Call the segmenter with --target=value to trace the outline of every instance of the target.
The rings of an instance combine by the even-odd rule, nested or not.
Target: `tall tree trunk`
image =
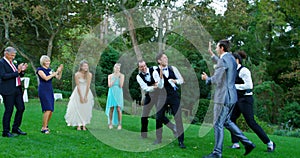
[[[130,34],[131,40],[136,56],[137,60],[141,60],[143,59],[142,54],[142,53],[139,48],[138,43],[136,36],[135,28],[133,19],[130,12],[127,11],[123,4],[122,3],[121,7],[123,10],[127,20],[129,32]],[[145,92],[141,89],[140,88],[142,97],[141,103],[144,100]]]
[[[99,35],[100,33],[99,37],[100,41],[99,40],[101,46],[102,45],[104,44],[105,46],[108,42],[106,38],[105,39],[105,35],[109,34],[108,33],[108,16],[109,15],[105,14],[104,13],[103,22],[100,23],[99,28]]]
[[[143,59],[142,57],[142,53],[139,48],[138,43],[136,36],[135,28],[133,19],[130,12],[122,5],[121,7],[123,10],[127,20],[129,32],[130,34],[132,44],[137,58],[137,60],[139,60]]]
[[[162,12],[161,13],[159,17],[158,24],[158,49],[159,47],[158,53],[164,52],[163,51],[167,48],[165,48],[166,46],[167,34],[169,26],[169,19],[167,17],[168,9],[167,9],[170,4],[170,0],[168,0],[165,5],[164,9],[161,9]],[[164,26],[165,23],[165,28]]]
[[[159,17],[158,24],[158,46],[159,50],[158,51],[159,53],[163,51],[165,49],[163,48],[165,43],[163,43],[163,36],[164,38],[163,31],[163,23],[165,18],[165,14],[164,10],[161,10],[162,12]]]
[[[167,16],[168,16],[168,8],[170,5],[170,0],[167,0],[163,9],[160,10],[162,11],[161,13],[158,20],[158,53],[161,53],[165,51],[166,50],[167,36],[169,29],[169,20]]]
[[[59,29],[58,29],[53,33],[52,33],[48,43],[47,56],[51,57],[53,48],[53,42],[57,33],[58,33]]]
[[[7,21],[6,20],[5,16],[3,16],[3,20],[5,32],[5,39],[9,40],[9,25]]]

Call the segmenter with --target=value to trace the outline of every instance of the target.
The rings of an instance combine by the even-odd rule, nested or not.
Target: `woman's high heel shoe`
[[[120,125],[118,125],[117,130],[121,130],[122,128],[122,126]]]
[[[48,129],[42,129],[41,132],[45,134],[49,134],[50,133]]]
[[[111,125],[109,125],[109,129],[112,129],[114,127]]]

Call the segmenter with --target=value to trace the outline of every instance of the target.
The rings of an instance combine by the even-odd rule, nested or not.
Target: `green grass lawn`
[[[177,140],[172,137],[172,132],[168,129],[164,129],[163,142],[161,145],[151,145],[155,138],[155,120],[150,120],[150,131],[149,138],[143,140],[139,138],[140,120],[139,116],[127,115],[123,115],[123,129],[119,131],[115,128],[110,131],[107,127],[107,118],[102,110],[93,110],[93,118],[91,124],[87,126],[89,131],[77,131],[75,127],[67,127],[64,118],[66,108],[67,100],[62,100],[55,102],[55,110],[49,125],[51,132],[48,136],[40,132],[42,121],[42,114],[40,105],[38,100],[34,99],[25,104],[26,108],[21,129],[29,134],[12,138],[5,138],[1,137],[0,151],[0,157],[91,157],[99,157],[108,158],[112,157],[145,158],[155,157],[164,158],[183,158],[187,157],[192,158],[196,157],[200,158],[204,155],[208,154],[212,151],[214,143],[213,130],[203,137],[199,137],[199,132],[200,126],[194,125],[185,125],[185,141],[186,149],[179,149]],[[266,145],[262,143],[256,135],[252,133],[244,133],[258,146],[246,158],[259,158],[263,157],[274,158],[294,158],[299,157],[300,153],[298,146],[300,142],[299,138],[284,137],[272,135],[270,137],[277,145],[276,151],[272,153],[266,153]],[[231,145],[229,132],[225,130],[223,158],[228,158],[243,157],[244,149],[237,150],[226,148]],[[4,110],[3,104],[0,104],[1,123]]]

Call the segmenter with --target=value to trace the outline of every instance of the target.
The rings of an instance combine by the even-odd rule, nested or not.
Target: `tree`
[[[54,41],[59,31],[65,27],[69,18],[69,12],[71,12],[69,9],[68,4],[71,4],[63,0],[53,2],[47,1],[26,1],[21,0],[17,1],[7,1],[3,3],[1,9],[3,22],[5,30],[5,45],[10,45],[14,46],[23,57],[30,62],[35,72],[35,66],[37,65],[39,58],[42,54],[46,54],[50,57],[52,56],[53,50]]]

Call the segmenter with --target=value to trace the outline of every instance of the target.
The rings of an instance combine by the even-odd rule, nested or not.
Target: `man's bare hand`
[[[208,76],[207,75],[204,71],[201,76],[202,81],[203,80],[206,80]]]
[[[211,42],[209,42],[208,52],[209,52],[212,57],[214,54],[212,51],[211,46]]]

